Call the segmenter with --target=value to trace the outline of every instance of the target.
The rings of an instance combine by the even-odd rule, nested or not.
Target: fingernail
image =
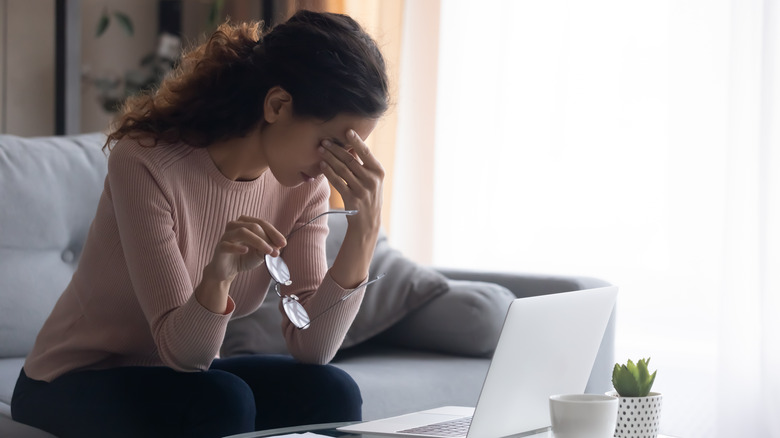
[[[318,146],[318,151],[320,154],[324,154],[325,152],[325,151],[324,147],[320,146],[319,148]]]
[[[322,161],[324,162],[320,162],[320,167],[321,169],[325,169],[327,165],[326,162]]]
[[[332,145],[331,141],[330,141],[326,139],[327,140],[323,140],[322,143],[323,145],[328,147],[332,146]]]
[[[348,135],[351,137],[357,138],[355,137],[357,137],[357,133],[353,130],[351,129],[348,131]]]

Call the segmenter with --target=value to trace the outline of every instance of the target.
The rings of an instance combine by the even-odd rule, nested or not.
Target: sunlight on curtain
[[[713,0],[627,2],[622,0],[564,1],[441,1],[435,158],[433,264],[454,267],[598,276],[619,285],[617,361],[651,356],[651,369],[659,369],[655,389],[664,393],[662,432],[687,437],[780,436],[778,429],[778,313],[778,203],[777,111],[772,64],[780,57],[774,2]]]
[[[420,263],[431,264],[433,248],[432,238],[433,220],[433,171],[436,110],[436,91],[437,87],[439,24],[440,11],[439,0],[405,1],[399,78],[397,143],[395,150],[395,177],[393,181],[393,205],[388,236],[393,246],[400,249],[411,258]]]
[[[388,231],[393,198],[392,194],[395,163],[395,153],[397,122],[397,114],[395,105],[398,95],[399,65],[400,64],[402,32],[405,2],[401,0],[296,0],[289,3],[290,14],[299,9],[308,9],[346,14],[356,20],[374,39],[382,52],[387,68],[391,104],[386,113],[381,117],[377,126],[366,142],[372,152],[382,164],[386,172],[383,189],[383,205],[382,222]],[[330,205],[334,208],[343,208],[343,201],[340,195],[335,189],[331,188]]]
[[[375,40],[383,54],[387,68],[391,104],[386,113],[381,117],[377,126],[366,142],[385,169],[385,176],[383,190],[383,203],[382,222],[385,229],[389,230],[390,217],[393,205],[393,198],[392,194],[395,165],[395,151],[398,114],[395,106],[398,96],[399,67],[400,63],[404,4],[404,0],[342,0],[344,4],[344,13],[348,14],[358,21]]]

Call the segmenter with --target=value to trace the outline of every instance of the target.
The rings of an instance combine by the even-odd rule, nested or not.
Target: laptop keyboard
[[[465,436],[467,433],[471,423],[472,417],[464,417],[456,419],[422,426],[399,431],[399,433],[406,433],[439,437],[452,437]]]

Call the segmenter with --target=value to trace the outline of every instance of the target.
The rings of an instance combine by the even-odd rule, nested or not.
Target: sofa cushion
[[[490,362],[484,358],[459,357],[418,350],[412,350],[379,345],[372,343],[364,343],[359,346],[339,352],[332,362],[333,365],[346,371],[358,384],[363,400],[363,420],[371,420],[405,414],[415,411],[451,405],[462,406],[475,406],[477,402]]]
[[[382,233],[378,239],[369,271],[369,277],[373,278],[383,273],[387,275],[375,283],[367,287],[360,309],[342,344],[342,348],[352,347],[372,338],[391,327],[410,313],[448,291],[449,286],[445,277],[433,269],[418,264],[405,257],[397,250],[391,247],[386,236]],[[336,251],[328,251],[329,257],[335,259]],[[333,238],[331,244],[340,240]]]
[[[24,138],[0,134],[0,238],[0,314],[0,357],[22,357],[29,352],[40,328],[73,274],[90,224],[94,215],[106,173],[106,158],[101,150],[105,137],[101,133],[69,137]]]
[[[24,363],[24,358],[7,358],[5,359],[0,359],[0,403],[7,405],[10,405],[13,392],[17,380]]]
[[[387,274],[381,280],[367,287],[360,310],[343,343],[342,348],[355,346],[375,336],[388,328],[419,307],[448,290],[448,283],[445,277],[434,270],[422,266],[406,258],[398,251],[390,247],[385,235],[381,232],[376,246],[369,272],[369,277],[373,278],[382,273]],[[282,316],[278,308],[279,298],[272,291],[258,310],[249,316],[232,321],[228,326],[221,353],[225,357],[241,354],[263,353],[286,354],[287,350],[281,331]],[[328,264],[332,265],[346,233],[347,224],[346,217],[341,214],[328,216],[329,234],[326,247]]]
[[[449,280],[449,292],[433,300],[411,313],[379,336],[377,340],[391,345],[457,355],[481,357],[490,357],[495,349],[510,303],[517,297],[506,288],[497,284],[486,282],[458,280]]]

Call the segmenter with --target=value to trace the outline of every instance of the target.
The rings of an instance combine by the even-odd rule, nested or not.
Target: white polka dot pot
[[[662,404],[662,394],[655,392],[650,392],[648,396],[644,397],[621,397],[614,391],[606,393],[619,398],[619,404],[616,429],[614,435],[615,438],[656,438],[659,431],[660,415]]]

